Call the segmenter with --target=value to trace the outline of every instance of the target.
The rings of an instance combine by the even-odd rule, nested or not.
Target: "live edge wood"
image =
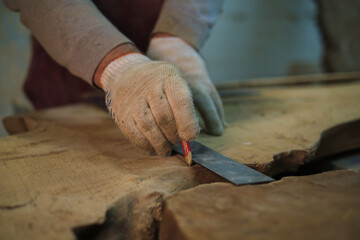
[[[223,135],[219,137],[213,137],[202,134],[198,140],[205,145],[235,160],[271,176],[286,171],[295,171],[309,160],[308,155],[319,140],[322,132],[327,129],[344,122],[353,121],[360,118],[360,83],[355,82],[347,84],[293,87],[257,89],[234,89],[230,91],[222,92],[228,125]]]
[[[91,238],[105,235],[123,239],[154,239],[156,235],[157,223],[160,219],[163,198],[170,195],[205,182],[223,181],[217,176],[199,166],[189,167],[176,157],[147,156],[133,147],[126,141],[113,121],[104,110],[87,105],[77,105],[8,118],[4,121],[9,132],[18,134],[0,139],[0,239],[76,239],[73,230],[90,225],[104,223],[106,215],[116,215],[116,220],[106,224],[106,228]],[[110,221],[111,217],[105,220]]]
[[[197,165],[190,167],[176,157],[146,156],[127,142],[113,121],[104,110],[88,105],[77,105],[10,117],[3,121],[8,132],[14,135],[0,139],[0,239],[74,239],[81,229],[90,225],[102,224],[103,228],[90,238],[155,239],[157,226],[161,220],[163,200],[174,194],[201,184],[225,180]],[[360,83],[316,87],[278,88],[250,90],[235,90],[224,97],[225,110],[227,115],[228,127],[222,137],[212,137],[202,134],[199,138],[200,142],[238,161],[270,175],[289,170],[295,170],[305,162],[289,160],[279,162],[273,158],[274,154],[295,149],[303,151],[311,147],[318,139],[322,131],[339,123],[359,118]]]
[[[264,78],[251,79],[246,81],[238,81],[220,84],[217,84],[216,87],[219,90],[246,88],[272,87],[285,86],[293,86],[310,85],[329,84],[333,84],[360,81],[360,71],[354,72],[346,72],[326,73],[316,74],[302,75],[286,76],[282,77]]]
[[[221,240],[225,239],[230,240],[245,239],[249,240],[258,239],[276,239],[280,240],[291,239],[308,239],[329,240],[346,239],[350,240],[358,238],[360,233],[360,171],[342,170],[301,177],[286,177],[279,181],[268,184],[237,187],[227,183],[217,183],[201,185],[173,196],[166,200],[163,217],[160,227],[159,240]]]

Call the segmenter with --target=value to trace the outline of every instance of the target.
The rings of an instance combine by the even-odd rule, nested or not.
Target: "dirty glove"
[[[184,78],[187,82],[192,92],[195,105],[205,123],[206,132],[213,135],[221,135],[223,132],[226,125],[223,107],[221,100],[215,87],[211,81],[206,68],[204,61],[194,48],[180,38],[168,36],[169,37],[156,37],[152,38],[147,54],[151,59],[166,61],[177,67],[182,73]]]
[[[121,57],[108,65],[101,77],[100,81],[103,89],[106,93],[106,103],[110,114],[114,119],[126,138],[132,143],[140,148],[152,153],[156,152],[161,155],[167,155],[171,153],[171,144],[179,144],[179,138],[189,141],[194,139],[198,133],[199,128],[192,101],[191,93],[186,83],[177,68],[168,63],[150,60],[149,58],[139,53],[132,53]]]

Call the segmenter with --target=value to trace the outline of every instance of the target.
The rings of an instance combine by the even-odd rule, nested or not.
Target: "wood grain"
[[[159,240],[206,240],[210,239],[214,240],[221,239],[233,240],[242,239],[277,239],[281,240],[290,239],[335,239],[357,239],[360,233],[360,171],[345,170],[300,177],[288,177],[276,182],[268,184],[243,186],[237,187],[227,183],[217,183],[202,185],[183,192],[166,200],[165,208],[160,228]]]
[[[111,224],[120,231],[116,231],[117,237],[128,239],[154,239],[156,232],[156,222],[159,221],[163,198],[169,195],[205,182],[222,181],[219,177],[199,166],[189,167],[176,157],[147,156],[129,144],[124,138],[113,121],[104,110],[87,105],[79,105],[28,114],[22,117],[8,118],[5,123],[15,134],[18,129],[21,133],[0,139],[0,239],[76,239],[72,229],[89,225],[103,223],[106,213],[117,212],[117,220]],[[112,234],[112,227],[106,234]],[[124,221],[128,227],[124,228]]]
[[[197,165],[190,167],[176,157],[147,156],[127,142],[113,121],[104,110],[88,105],[77,105],[10,117],[4,120],[4,125],[13,136],[0,138],[0,239],[75,239],[73,229],[79,229],[90,225],[106,223],[92,238],[107,236],[125,239],[155,239],[157,226],[161,218],[163,200],[172,195],[201,184],[224,180],[214,174]],[[306,150],[317,141],[322,131],[341,122],[359,118],[360,84],[352,83],[343,85],[295,87],[248,90],[235,89],[224,98],[228,127],[223,137],[213,137],[202,134],[199,138],[200,142],[240,162],[271,175],[284,171],[296,169],[305,162],[282,162],[278,164],[273,158],[273,154],[294,149]]]
[[[238,88],[251,88],[268,87],[289,86],[312,85],[327,84],[331,84],[353,82],[360,80],[360,71],[353,71],[351,72],[347,72],[325,73],[319,74],[299,75],[279,77],[267,78],[260,78],[252,79],[244,81],[237,81],[226,83],[221,84],[217,84],[216,87],[218,90],[222,90]]]
[[[294,150],[307,152],[320,138],[322,131],[341,123],[351,121],[360,118],[360,83],[347,84],[316,86],[291,87],[250,90],[235,89],[223,98],[228,125],[224,134],[220,137],[213,137],[202,134],[197,141],[237,161],[250,166],[268,175],[273,175],[289,170],[296,171],[298,167],[305,163],[295,158],[291,161],[282,162],[277,158],[273,158],[277,153]]]

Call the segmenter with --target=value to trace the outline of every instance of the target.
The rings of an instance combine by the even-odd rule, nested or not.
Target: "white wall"
[[[16,114],[18,107],[14,106],[22,106],[26,105],[24,94],[22,92],[22,84],[28,65],[30,54],[30,50],[29,33],[25,27],[20,22],[18,14],[10,11],[5,7],[2,1],[0,1],[0,116],[1,120],[5,116]],[[0,137],[7,135],[1,123],[0,126]]]
[[[312,0],[226,0],[223,9],[223,13],[219,19],[213,30],[210,38],[206,43],[202,51],[214,82],[219,82],[249,79],[249,78],[278,76],[309,73],[316,73],[321,72],[320,62],[321,60],[322,48],[320,39],[316,24],[316,6]]]

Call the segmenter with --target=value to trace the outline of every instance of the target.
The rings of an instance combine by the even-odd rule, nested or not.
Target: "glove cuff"
[[[105,69],[100,79],[100,81],[104,91],[111,88],[110,87],[115,80],[117,78],[121,77],[121,74],[129,68],[135,65],[143,62],[150,61],[150,59],[144,55],[140,53],[129,53],[111,62]]]

